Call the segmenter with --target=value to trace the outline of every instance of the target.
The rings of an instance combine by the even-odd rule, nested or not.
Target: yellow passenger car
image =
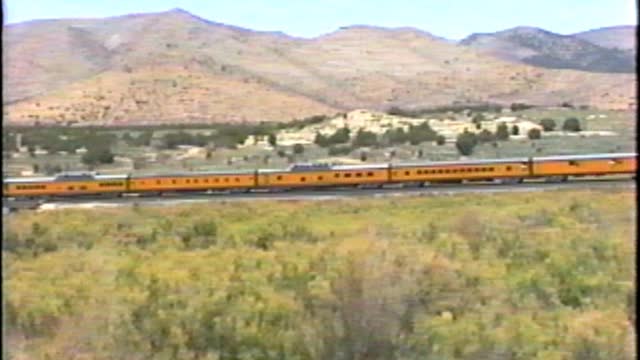
[[[259,188],[288,188],[311,187],[364,185],[369,184],[385,184],[388,180],[388,165],[345,166],[313,165],[300,164],[292,166],[289,170],[259,170],[257,182]]]
[[[586,155],[564,156],[542,157],[533,158],[533,172],[535,176],[549,177],[554,176],[560,176],[564,177],[571,176],[603,175],[628,174],[635,173],[637,165],[636,159],[637,155],[633,153],[623,153],[619,154],[608,154]]]
[[[415,164],[401,164],[392,166],[391,177],[391,182],[429,182],[448,181],[481,180],[506,179],[511,178],[519,180],[530,176],[531,170],[529,159],[525,158],[519,158],[515,159],[485,160],[456,161],[448,162],[439,162]]]
[[[3,181],[3,196],[8,197],[27,197],[60,196],[94,195],[103,194],[119,194],[127,191],[127,175],[99,175],[92,173],[63,173],[54,177],[28,178],[21,178],[7,179]]]
[[[157,192],[190,191],[225,190],[232,189],[247,189],[255,187],[255,171],[246,171],[242,172],[208,172],[181,174],[165,175],[150,175],[132,176],[130,180],[130,191],[134,193]]]

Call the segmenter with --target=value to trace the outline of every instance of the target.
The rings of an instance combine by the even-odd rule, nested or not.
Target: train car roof
[[[388,169],[388,164],[366,164],[364,165],[336,165],[316,167],[305,167],[301,168],[292,166],[287,169],[262,169],[258,170],[260,174],[289,173],[301,173],[317,171],[338,171],[361,170]]]
[[[610,153],[606,154],[601,154],[579,155],[571,155],[555,156],[537,157],[533,157],[533,161],[554,161],[577,160],[600,159],[624,158],[637,157],[637,153]]]
[[[18,183],[51,182],[74,181],[78,181],[89,180],[93,181],[118,180],[122,180],[126,179],[128,175],[116,174],[118,175],[99,175],[87,176],[89,175],[81,176],[73,175],[71,176],[67,175],[60,178],[60,175],[44,177],[35,177],[13,178],[9,178],[3,179],[3,183]]]
[[[400,163],[392,164],[393,169],[394,168],[413,167],[432,166],[464,165],[472,165],[493,164],[504,163],[527,162],[528,158],[523,157],[521,158],[490,159],[459,160],[457,161],[436,161],[416,163]]]

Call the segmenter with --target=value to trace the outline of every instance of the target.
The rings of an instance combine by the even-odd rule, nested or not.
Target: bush
[[[395,129],[389,129],[384,133],[382,137],[384,142],[389,145],[394,145],[403,144],[408,141],[407,134],[402,128],[397,128]]]
[[[321,147],[327,147],[338,144],[343,144],[349,142],[350,138],[350,130],[346,127],[339,129],[331,135],[327,137],[317,132],[314,141],[314,143]]]
[[[555,129],[556,125],[556,124],[555,120],[549,118],[545,118],[540,121],[540,124],[545,132],[552,131]]]
[[[360,161],[362,162],[366,162],[368,158],[368,156],[367,152],[364,152],[364,151],[360,153]]]
[[[507,125],[504,123],[500,123],[497,128],[496,133],[496,139],[501,141],[508,140],[509,138],[509,133]]]
[[[581,131],[581,126],[579,120],[576,118],[567,118],[564,122],[562,127],[563,131],[577,132]]]
[[[378,145],[378,140],[376,134],[372,132],[360,129],[357,133],[353,141],[353,147],[369,147]]]
[[[513,125],[511,130],[511,134],[515,136],[519,135],[519,127],[517,125]]]
[[[532,140],[536,140],[541,138],[541,132],[540,130],[536,128],[533,128],[528,131],[528,138]]]
[[[483,121],[485,121],[485,118],[483,114],[475,114],[472,119],[472,123],[476,124],[476,126],[482,122]]]
[[[439,146],[445,145],[446,142],[446,138],[442,135],[438,135],[436,139],[436,144]]]
[[[486,143],[495,141],[496,138],[494,134],[490,131],[486,129],[484,129],[477,135],[477,139],[479,143]]]
[[[565,108],[569,108],[573,109],[574,107],[572,103],[564,101],[566,102],[561,103],[560,106]]]
[[[295,144],[293,147],[293,153],[296,154],[302,154],[304,151],[304,146],[301,144]]]
[[[417,145],[423,142],[432,141],[436,140],[438,134],[431,128],[427,122],[423,122],[422,124],[415,126],[410,126],[407,135],[407,139],[411,145]]]
[[[514,112],[519,111],[529,109],[533,107],[534,106],[522,103],[512,103],[510,108],[512,109],[510,110]]]
[[[268,135],[268,142],[270,146],[275,147],[277,146],[277,139],[276,135],[272,133]]]
[[[478,141],[476,135],[472,133],[466,131],[457,136],[456,142],[456,147],[460,153],[460,154],[465,155],[469,155],[473,153],[473,148],[477,145]]]
[[[92,147],[82,156],[81,161],[86,165],[92,166],[99,164],[108,164],[114,162],[114,155],[109,148],[105,148],[99,147],[95,148]]]

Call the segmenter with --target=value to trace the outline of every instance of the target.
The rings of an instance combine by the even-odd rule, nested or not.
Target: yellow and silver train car
[[[170,192],[240,190],[244,191],[353,186],[380,186],[388,184],[455,182],[472,181],[490,181],[521,182],[528,179],[544,179],[565,180],[571,177],[598,176],[626,174],[634,176],[637,168],[637,154],[633,153],[578,155],[485,160],[479,160],[393,164],[380,164],[349,166],[338,166],[311,164],[299,164],[283,170],[260,170],[148,175],[99,175],[95,173],[65,173],[54,177],[32,178],[16,178],[3,180],[3,197],[14,198],[34,198],[66,196],[139,194],[158,194]]]

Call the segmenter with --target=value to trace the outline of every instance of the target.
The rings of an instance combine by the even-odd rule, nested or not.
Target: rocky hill
[[[563,101],[611,109],[626,109],[635,107],[634,74],[598,74],[567,70],[550,70],[504,61],[464,46],[458,46],[420,30],[408,28],[391,29],[365,26],[347,27],[313,39],[294,38],[281,33],[259,32],[208,21],[178,9],[166,12],[86,20],[75,19],[34,21],[4,27],[3,46],[4,115],[7,122],[89,122],[102,124],[168,122],[277,121],[362,108],[381,110],[392,106],[415,107],[446,105],[455,102],[524,102],[543,105],[555,105]]]
[[[630,51],[635,51],[636,47],[636,26],[630,25],[618,26],[601,28],[573,34],[572,36],[587,41],[605,48],[618,49]]]
[[[517,27],[512,29],[486,34],[474,34],[462,40],[459,44],[471,47],[506,60],[517,61],[536,66],[557,69],[572,69],[595,72],[616,73],[635,73],[635,52],[600,46],[592,42],[613,42],[611,34],[606,32],[584,33],[580,36],[592,39],[584,40],[579,37],[560,35],[534,27]]]

